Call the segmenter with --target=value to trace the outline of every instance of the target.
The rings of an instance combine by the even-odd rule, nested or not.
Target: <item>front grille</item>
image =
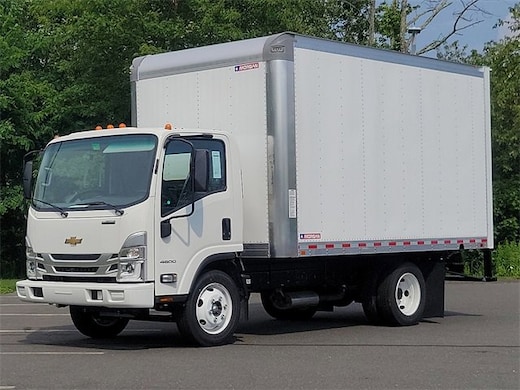
[[[94,261],[99,259],[101,255],[99,254],[51,254],[52,258],[56,260],[60,260],[63,261],[67,260],[74,261]]]
[[[60,277],[84,277],[88,281],[92,281],[93,276],[101,278],[112,277],[117,274],[118,266],[118,255],[113,253],[105,253],[101,254],[95,253],[86,253],[72,254],[56,253],[54,254],[44,253],[38,263],[37,270],[41,276],[45,275],[50,276],[58,278],[53,280],[61,281]]]
[[[69,282],[84,282],[107,283],[116,283],[116,277],[87,277],[67,276],[45,275],[43,275],[43,280],[46,281]]]
[[[56,271],[57,272],[61,272],[86,273],[96,273],[99,268],[100,267],[54,267]]]

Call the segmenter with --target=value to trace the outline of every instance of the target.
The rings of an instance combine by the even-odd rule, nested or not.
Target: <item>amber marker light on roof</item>
[[[121,123],[117,126],[120,128],[126,128],[126,124],[125,123]]]
[[[166,130],[172,130],[172,124],[170,123],[166,123],[164,127]]]
[[[102,126],[99,125],[95,127],[95,130],[102,130]]]
[[[107,127],[107,129],[114,129],[114,125],[110,124],[108,124]]]

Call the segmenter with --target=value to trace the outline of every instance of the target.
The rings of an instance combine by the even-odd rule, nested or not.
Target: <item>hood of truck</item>
[[[43,212],[30,208],[28,215],[27,228],[27,240],[35,253],[67,254],[93,254],[110,253],[117,254],[125,241],[130,235],[139,232],[151,233],[152,220],[149,216],[153,215],[152,202],[145,202],[138,205],[127,208],[121,216],[115,214],[114,210],[93,210],[69,211],[67,217],[63,217],[57,212]]]

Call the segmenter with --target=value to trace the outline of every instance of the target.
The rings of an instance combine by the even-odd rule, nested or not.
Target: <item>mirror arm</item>
[[[189,206],[191,207],[191,211],[187,214],[172,216],[168,218],[161,221],[161,227],[160,231],[161,235],[161,238],[165,238],[170,236],[172,231],[170,221],[173,219],[180,218],[189,217],[194,214],[195,206],[194,208],[195,200],[193,199]]]

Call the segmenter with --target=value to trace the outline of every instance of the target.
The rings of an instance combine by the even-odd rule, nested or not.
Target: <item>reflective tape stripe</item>
[[[301,256],[331,255],[348,254],[379,253],[385,253],[413,251],[444,250],[458,250],[461,244],[467,249],[473,249],[486,248],[487,238],[479,238],[457,238],[435,239],[406,240],[370,241],[329,242],[299,242],[298,247],[298,251]]]

